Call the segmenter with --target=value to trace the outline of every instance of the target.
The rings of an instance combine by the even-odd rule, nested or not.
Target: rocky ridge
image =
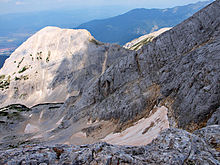
[[[142,46],[147,44],[153,40],[153,39],[166,31],[172,29],[170,28],[163,28],[159,30],[146,35],[144,35],[127,43],[123,46],[124,48],[132,50],[136,50],[136,51],[140,49]]]

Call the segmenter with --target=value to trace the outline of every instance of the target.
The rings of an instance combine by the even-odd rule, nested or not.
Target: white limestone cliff
[[[121,49],[116,45],[104,44],[95,40],[87,30],[61,29],[57,27],[46,27],[35,34],[31,37],[12,53],[10,57],[6,61],[3,67],[0,71],[1,86],[0,97],[0,105],[2,106],[14,103],[21,103],[30,106],[40,103],[51,102],[63,102],[70,96],[78,95],[79,93],[91,79],[101,74],[107,67],[112,62],[117,58],[126,54],[127,50]]]

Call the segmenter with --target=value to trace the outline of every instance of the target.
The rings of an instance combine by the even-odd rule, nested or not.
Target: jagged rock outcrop
[[[64,102],[69,96],[78,95],[83,88],[93,79],[97,77],[101,74],[117,59],[127,55],[129,51],[121,48],[117,45],[111,44],[105,44],[95,40],[87,30],[80,30],[62,29],[55,27],[46,27],[35,34],[31,37],[18,48],[16,50],[6,61],[3,67],[0,71],[0,103],[1,107],[5,105],[18,103],[30,106],[41,103],[54,102]]]
[[[127,43],[123,46],[124,48],[132,50],[136,50],[136,51],[140,49],[142,46],[147,44],[153,40],[153,39],[166,31],[172,29],[170,28],[163,28],[159,30],[146,35],[144,35]]]
[[[150,145],[138,147],[124,146],[115,146],[105,143],[98,143],[90,145],[75,146],[61,145],[54,145],[50,146],[41,144],[35,145],[24,145],[20,147],[15,149],[5,150],[0,151],[0,163],[3,164],[38,164],[42,163],[49,164],[179,164],[213,164],[218,165],[220,159],[219,154],[220,153],[212,149],[212,146],[209,146],[204,139],[197,136],[189,133],[183,130],[175,129],[169,129],[162,132]],[[217,135],[211,127],[207,127],[208,133]],[[218,129],[219,129],[219,126],[214,126]],[[199,133],[203,133],[203,131],[198,131]]]

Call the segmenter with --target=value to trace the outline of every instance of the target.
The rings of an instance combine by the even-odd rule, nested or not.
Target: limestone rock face
[[[141,48],[135,55],[130,54],[122,58],[111,66],[85,90],[77,101],[71,102],[72,106],[68,108],[68,114],[63,121],[63,128],[69,127],[73,123],[79,121],[79,119],[86,118],[92,122],[99,121],[111,121],[117,126],[113,131],[119,132],[124,130],[135,122],[144,117],[148,117],[155,106],[164,106],[168,108],[168,116],[171,127],[177,127],[186,129],[192,131],[206,126],[208,120],[220,105],[220,48],[220,0],[214,2],[185,21],[168,31],[155,38],[152,42]]]
[[[177,165],[186,164],[208,164],[219,165],[219,153],[212,149],[212,147],[207,144],[204,139],[199,137],[194,134],[191,134],[183,130],[175,129],[169,129],[164,131],[150,144],[146,146],[137,147],[125,146],[116,146],[105,143],[97,143],[90,145],[73,146],[63,145],[50,145],[50,146],[41,144],[35,145],[24,145],[20,147],[15,149],[5,150],[0,150],[0,163],[3,164],[7,163],[10,164],[38,164],[42,163],[51,164],[116,164],[179,164]]]
[[[91,79],[96,77],[103,73],[110,64],[118,58],[126,55],[130,51],[120,48],[118,45],[106,44],[101,43],[95,40],[87,30],[80,30],[62,29],[54,27],[46,27],[35,34],[20,46],[6,61],[3,67],[0,71],[1,81],[1,85],[0,100],[1,106],[10,104],[11,103],[21,103],[30,106],[40,103],[49,102],[64,102],[69,96],[78,95],[81,91]]]

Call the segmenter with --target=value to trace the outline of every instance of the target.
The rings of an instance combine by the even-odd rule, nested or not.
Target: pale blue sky
[[[177,6],[185,5],[191,3],[195,3],[199,1],[199,0],[4,0],[0,0],[0,14],[7,13],[25,12],[36,11],[46,10],[61,9],[74,9],[79,8],[77,9],[98,7],[107,6],[120,6],[123,8],[131,9],[136,8],[167,8]],[[200,0],[201,1],[206,1],[204,0]]]

